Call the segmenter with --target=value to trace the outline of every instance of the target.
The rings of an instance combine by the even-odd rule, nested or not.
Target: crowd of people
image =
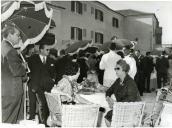
[[[21,61],[20,54],[14,46],[19,43],[20,37],[20,31],[14,26],[6,26],[3,31],[3,40],[1,44],[1,53],[2,59],[1,63],[2,77],[2,118],[4,123],[16,123],[23,118],[23,83],[27,82],[29,97],[29,119],[31,120],[35,119],[36,111],[36,101],[39,105],[39,121],[47,126],[47,119],[49,115],[49,111],[44,92],[48,92],[57,91],[62,92],[68,95],[68,97],[73,97],[75,90],[79,88],[83,83],[83,81],[87,80],[97,87],[104,87],[104,91],[106,92],[106,99],[111,109],[114,101],[121,102],[131,102],[140,101],[144,92],[151,93],[150,83],[151,73],[156,70],[157,74],[157,87],[160,88],[170,82],[172,82],[172,56],[166,57],[166,53],[162,52],[161,56],[157,57],[155,61],[151,55],[151,52],[146,52],[145,56],[138,50],[134,50],[127,46],[123,47],[121,51],[116,51],[116,44],[112,43],[107,54],[97,49],[96,53],[91,53],[81,50],[76,54],[71,56],[65,53],[65,50],[61,50],[59,55],[57,49],[50,49],[47,44],[40,44],[37,52],[34,45],[28,45],[24,54],[25,59],[27,63]],[[105,117],[106,119],[107,126],[110,126],[112,111],[109,111]],[[63,103],[74,102],[72,99],[64,97],[62,101]],[[110,98],[113,93],[115,95],[115,99]],[[30,73],[25,72],[29,66]],[[29,77],[29,80],[27,81],[27,77]]]

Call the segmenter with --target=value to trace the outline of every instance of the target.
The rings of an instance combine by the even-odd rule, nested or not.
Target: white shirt
[[[116,73],[114,69],[116,66],[117,61],[121,59],[121,55],[120,57],[117,53],[116,55],[116,52],[110,50],[110,52],[106,54],[103,55],[101,60],[99,66],[100,69],[104,70],[104,76],[103,85],[109,87],[114,83],[117,78],[117,77]]]
[[[46,62],[47,57],[40,54],[41,55],[39,55],[42,62],[43,64],[44,62],[44,57]]]
[[[132,57],[129,56],[131,55],[126,55],[128,56],[125,56],[123,60],[125,60],[128,65],[129,63],[130,69],[128,73],[134,80],[134,78],[137,72],[136,62],[134,58]]]

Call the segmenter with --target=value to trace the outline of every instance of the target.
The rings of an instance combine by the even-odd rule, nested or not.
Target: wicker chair
[[[157,127],[172,127],[172,121],[171,123],[172,119],[172,103],[165,102],[164,104],[163,102],[163,107],[160,114],[159,115],[158,119],[156,120],[155,125]]]
[[[51,93],[45,92],[45,95],[48,106],[50,112],[50,116],[53,123],[53,125],[61,126],[61,123],[62,109],[61,96],[67,96],[67,97],[69,96],[62,93]],[[71,98],[70,96],[69,98]]]
[[[62,110],[62,127],[96,127],[97,125],[98,116],[99,108],[97,105],[63,105]]]
[[[111,125],[113,127],[137,127],[141,126],[142,116],[143,118],[143,113],[145,105],[145,103],[143,102],[115,102],[113,106],[113,113]]]

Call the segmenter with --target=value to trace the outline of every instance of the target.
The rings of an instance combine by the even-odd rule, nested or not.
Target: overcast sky
[[[148,12],[153,13],[155,13],[159,21],[160,26],[163,28],[162,35],[162,43],[165,44],[172,44],[172,1],[115,1],[113,0],[109,1],[104,1],[100,0],[101,2],[105,4],[109,7],[114,10],[128,9],[132,9],[140,11]]]

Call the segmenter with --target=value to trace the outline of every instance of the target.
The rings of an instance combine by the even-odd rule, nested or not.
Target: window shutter
[[[94,14],[94,9],[95,8],[91,7],[91,14]]]
[[[100,10],[101,14],[100,12],[101,16],[101,19],[99,20],[103,21],[103,12],[101,11]]]
[[[103,34],[101,34],[101,39],[100,43],[103,44]]]
[[[87,4],[83,4],[84,11],[87,11]]]
[[[80,2],[78,2],[79,6],[79,14],[82,14],[82,3]]]
[[[99,10],[95,9],[95,19],[97,19],[98,15],[97,17],[98,13],[97,11]]]
[[[71,39],[74,39],[74,27],[71,27]]]
[[[95,31],[95,43],[97,43],[97,33]]]
[[[82,40],[82,29],[79,28],[78,31],[79,29],[79,33],[78,40]]]
[[[86,37],[86,29],[83,29],[83,37]]]
[[[117,19],[116,26],[118,29],[119,25],[119,20]]]
[[[114,18],[112,18],[112,25],[114,28]]]
[[[75,10],[75,1],[71,1],[71,11],[74,12]]]

